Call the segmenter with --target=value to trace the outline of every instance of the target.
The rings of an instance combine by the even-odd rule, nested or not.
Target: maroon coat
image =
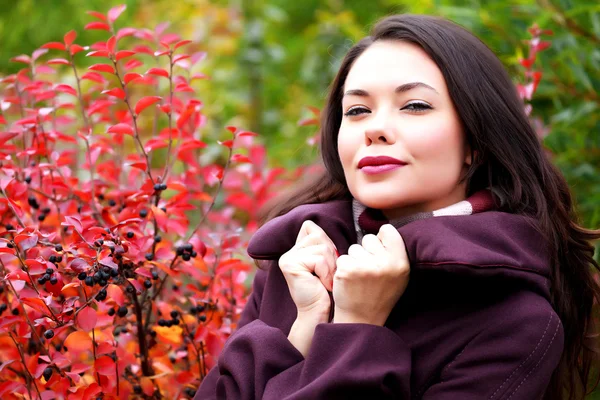
[[[194,399],[221,399],[234,400],[257,399],[344,399],[529,400],[541,398],[558,363],[563,349],[563,326],[549,302],[549,262],[542,238],[526,217],[494,211],[466,216],[443,216],[412,222],[398,229],[405,242],[411,265],[411,274],[407,289],[392,311],[385,325],[323,323],[317,325],[312,343],[306,358],[286,339],[297,314],[285,280],[277,264],[279,257],[293,246],[303,221],[309,219],[322,227],[343,255],[356,240],[350,201],[334,201],[326,203],[300,206],[283,216],[271,220],[254,234],[247,250],[252,258],[270,260],[268,273],[259,269],[254,280],[253,291],[243,312],[238,328],[227,341],[216,365],[203,381]]]

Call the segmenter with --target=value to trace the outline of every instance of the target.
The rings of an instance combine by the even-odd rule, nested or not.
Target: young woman
[[[249,244],[248,253],[257,260],[269,260],[256,275],[252,292],[235,333],[229,338],[215,366],[202,383],[194,399],[512,399],[582,399],[594,357],[592,307],[600,292],[593,275],[598,269],[590,242],[600,237],[600,232],[587,230],[577,225],[566,181],[548,159],[528,121],[514,86],[497,57],[476,37],[449,21],[427,16],[399,15],[385,18],[347,54],[334,81],[323,113],[321,150],[325,168],[323,175],[279,199]]]

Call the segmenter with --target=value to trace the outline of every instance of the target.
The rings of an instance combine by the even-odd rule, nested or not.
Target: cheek
[[[428,124],[425,130],[421,129],[418,134],[410,135],[407,139],[407,147],[417,163],[421,162],[425,162],[433,164],[442,164],[449,168],[453,164],[462,164],[464,148],[463,142],[464,142],[462,131],[458,125],[449,121],[448,123]]]

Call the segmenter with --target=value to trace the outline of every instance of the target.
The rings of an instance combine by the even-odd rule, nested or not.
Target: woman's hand
[[[355,244],[350,247],[347,255],[340,256],[337,260],[337,270],[334,276],[333,295],[335,303],[333,323],[364,323],[383,326],[393,308],[406,289],[409,279],[410,266],[403,239],[395,228],[389,224],[381,226],[377,236],[370,234],[365,235],[362,241],[362,245]]]
[[[297,238],[295,246],[280,257],[279,264],[287,283],[292,298],[297,307],[299,317],[309,315],[313,320],[315,316],[322,317],[327,321],[331,305],[331,301],[328,291],[332,290],[333,280],[336,264],[337,251],[335,246],[323,229],[313,222],[308,220],[303,223]]]

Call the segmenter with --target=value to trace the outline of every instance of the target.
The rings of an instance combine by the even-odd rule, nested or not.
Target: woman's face
[[[342,103],[343,115],[338,138],[339,154],[349,189],[354,197],[367,206],[383,210],[388,218],[395,218],[421,211],[432,211],[455,203],[465,198],[466,184],[457,184],[470,163],[470,155],[458,116],[449,95],[443,75],[436,65],[420,47],[406,42],[396,41],[378,41],[365,50],[354,63],[349,72],[343,88],[344,94]],[[363,157],[374,157],[387,156],[402,161],[403,165],[358,168]]]

